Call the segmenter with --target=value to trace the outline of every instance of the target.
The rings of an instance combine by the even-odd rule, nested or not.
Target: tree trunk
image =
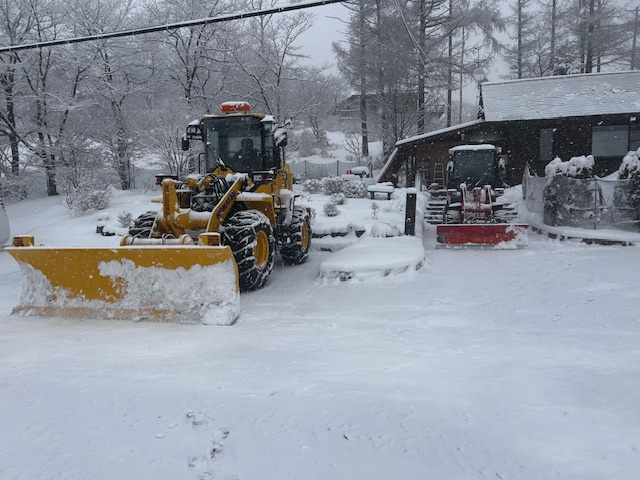
[[[419,57],[418,68],[418,108],[417,131],[419,134],[424,133],[425,119],[424,117],[425,113],[425,78],[426,74],[425,63],[423,56],[426,40],[426,25],[425,0],[421,0],[420,5],[420,20],[419,43],[419,49],[418,53]]]
[[[552,0],[551,11],[551,28],[550,51],[550,62],[549,60],[550,70],[553,72],[555,69],[556,34],[557,10],[557,0]]]
[[[517,9],[518,20],[517,21],[517,31],[518,29],[517,38],[517,78],[521,79],[523,75],[523,44],[522,40],[523,32],[523,9],[522,0],[518,0]]]
[[[585,64],[585,73],[592,73],[593,69],[594,57],[594,41],[593,43],[594,27],[595,0],[589,0],[589,14],[587,24],[586,41]]]
[[[15,72],[13,67],[9,67],[3,79],[5,86],[4,90],[5,92],[6,118],[9,130],[7,134],[10,146],[11,156],[11,172],[14,176],[19,174],[20,160],[19,147],[19,140],[15,132],[16,128],[14,101],[14,93],[13,89],[15,82]]]
[[[359,25],[360,33],[359,37],[360,42],[361,62],[360,91],[360,110],[361,122],[362,144],[362,154],[365,158],[369,156],[368,141],[367,102],[366,98],[367,92],[366,57],[367,49],[366,51],[365,30],[366,26],[365,9],[365,0],[360,0]]]
[[[453,74],[452,70],[453,62],[453,28],[451,30],[448,37],[448,55],[447,78],[447,116],[446,125],[447,127],[451,126],[452,120],[452,106]],[[449,19],[451,22],[452,16],[453,0],[449,0]],[[422,35],[422,28],[421,30],[421,37]]]
[[[131,161],[128,143],[127,140],[127,133],[123,114],[121,106],[118,102],[112,101],[111,103],[117,134],[115,149],[116,157],[116,167],[122,190],[127,190],[132,187],[131,166]]]

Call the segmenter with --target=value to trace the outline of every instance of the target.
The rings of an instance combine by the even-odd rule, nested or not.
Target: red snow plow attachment
[[[187,235],[168,244],[152,243],[151,239],[142,240],[139,245],[126,244],[130,237],[124,237],[120,247],[52,247],[34,246],[33,236],[14,237],[13,246],[6,249],[19,263],[23,276],[23,289],[20,303],[12,312],[26,315],[49,316],[69,318],[127,319],[137,321],[146,321],[227,325],[234,323],[240,311],[237,268],[230,247],[209,244],[205,236],[197,246]]]
[[[526,247],[528,243],[527,234],[528,224],[509,224],[487,223],[485,224],[441,224],[436,227],[437,239],[437,247],[488,247],[521,248]]]
[[[527,232],[528,224],[505,223],[505,219],[515,219],[516,213],[514,209],[507,204],[495,202],[495,194],[489,184],[482,187],[475,187],[472,191],[468,191],[465,184],[460,184],[459,202],[449,204],[447,208],[459,218],[459,223],[441,224],[436,226],[437,240],[437,246],[466,247],[523,248],[528,244]]]

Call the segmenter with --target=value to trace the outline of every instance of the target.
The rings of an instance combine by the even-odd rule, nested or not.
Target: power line
[[[326,5],[336,3],[341,3],[346,0],[319,0],[311,2],[295,4],[248,12],[212,17],[156,26],[145,27],[115,32],[90,35],[86,36],[52,40],[20,45],[16,45],[4,47],[0,47],[0,53],[11,52],[78,43],[139,35],[163,31],[167,31],[194,26],[219,23],[292,11]]]

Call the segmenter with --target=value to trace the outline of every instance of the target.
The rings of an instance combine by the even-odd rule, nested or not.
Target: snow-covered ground
[[[307,264],[289,268],[278,263],[265,288],[242,295],[242,313],[235,326],[223,327],[11,316],[10,311],[20,298],[21,278],[16,262],[4,251],[0,258],[0,480],[17,479],[319,479],[636,479],[640,477],[640,300],[637,289],[640,248],[560,242],[530,233],[528,250],[436,250],[434,227],[427,226],[416,241],[424,247],[423,267],[383,276],[362,276],[345,282],[318,277],[323,265],[350,261],[343,251],[314,250]],[[365,235],[313,239],[326,250],[350,244],[358,266],[380,261],[382,252],[415,252],[415,242],[403,248],[404,239],[372,238],[371,233],[405,229],[401,191],[390,201],[379,199],[380,213],[373,220],[370,199],[348,200],[339,216],[330,218],[321,213],[327,197],[312,195],[307,202],[317,210],[317,232],[364,225]],[[52,245],[116,245],[119,238],[95,235],[95,225],[105,211],[74,219],[55,199],[43,198],[6,205],[13,234],[35,234],[37,243]],[[109,208],[112,218],[125,209],[136,215],[149,209],[149,194],[119,192]],[[367,253],[367,242],[379,243]]]

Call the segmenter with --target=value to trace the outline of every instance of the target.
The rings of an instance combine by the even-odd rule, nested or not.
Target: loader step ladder
[[[436,183],[439,185],[445,186],[445,181],[444,164],[440,163],[435,163],[434,166],[434,171],[433,176],[432,183]]]

